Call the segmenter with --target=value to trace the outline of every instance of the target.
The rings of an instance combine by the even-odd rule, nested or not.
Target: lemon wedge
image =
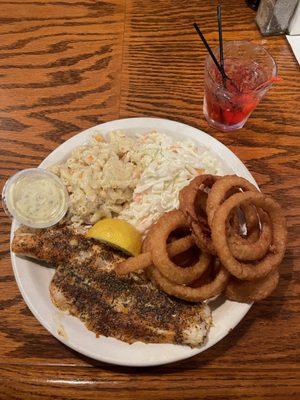
[[[133,226],[124,220],[118,219],[107,218],[99,221],[94,225],[87,231],[86,236],[100,241],[110,245],[127,253],[135,256],[141,253],[142,240],[142,234]]]

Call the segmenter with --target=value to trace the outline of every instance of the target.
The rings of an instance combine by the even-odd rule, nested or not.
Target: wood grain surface
[[[192,23],[197,20],[211,44],[217,44],[216,9],[217,1],[191,0],[58,0],[1,0],[0,5],[0,148],[1,188],[8,177],[18,170],[38,165],[47,154],[69,137],[93,125],[114,119],[135,116],[156,116],[180,121],[202,129],[224,143],[246,164],[265,193],[272,195],[284,208],[288,223],[288,250],[281,268],[281,282],[270,298],[254,306],[240,324],[224,340],[200,355],[180,363],[149,369],[129,369],[102,364],[86,358],[64,346],[50,335],[31,314],[24,302],[15,282],[10,261],[9,248],[10,221],[1,209],[0,325],[0,399],[105,399],[195,399],[204,398],[208,400],[239,399],[300,399],[300,283],[300,192],[299,188],[300,144],[300,80],[299,67],[284,36],[262,38],[254,22],[255,13],[245,5],[244,0],[223,1],[224,36],[226,40],[245,39],[263,44],[275,58],[283,81],[271,89],[242,130],[227,135],[207,126],[202,111],[204,50],[193,30]]]

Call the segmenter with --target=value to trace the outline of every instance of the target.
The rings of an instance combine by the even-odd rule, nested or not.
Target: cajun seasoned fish
[[[69,312],[83,321],[89,329],[98,335],[111,336],[129,343],[140,341],[147,343],[169,343],[184,344],[194,347],[202,344],[206,338],[211,322],[211,315],[209,307],[203,304],[190,304],[178,299],[172,298],[160,291],[150,282],[146,278],[144,274],[134,274],[124,277],[118,277],[114,271],[114,264],[125,258],[121,253],[105,245],[76,233],[72,229],[65,227],[56,227],[48,229],[31,231],[22,228],[16,231],[11,248],[15,253],[47,261],[57,268],[50,286],[50,293],[52,301],[59,309]]]

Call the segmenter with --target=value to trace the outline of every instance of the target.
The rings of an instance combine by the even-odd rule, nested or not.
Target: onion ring
[[[216,255],[216,251],[213,243],[210,236],[210,231],[209,233],[205,231],[205,227],[201,224],[198,222],[191,222],[190,224],[192,231],[192,235],[194,240],[196,244],[201,250],[206,252],[212,255]]]
[[[153,224],[148,231],[148,232],[142,244],[142,252],[150,252],[150,238],[152,234],[155,224]]]
[[[191,217],[193,220],[197,221],[199,217],[196,211],[197,211],[195,205],[196,197],[202,185],[211,188],[216,181],[220,177],[208,174],[203,174],[196,177],[186,186],[179,192],[179,201],[180,207],[179,205],[180,210],[184,212],[187,217]],[[204,202],[199,206],[206,204],[206,201]],[[202,192],[207,194],[204,191]]]
[[[267,214],[258,208],[258,213],[259,219],[257,219],[258,227],[251,233],[249,237],[243,239],[239,234],[232,235],[229,232],[228,243],[229,247],[232,254],[235,258],[241,261],[253,261],[258,260],[265,256],[269,249],[272,241],[272,232],[271,227],[270,220]],[[261,224],[261,231],[260,233],[259,220]],[[257,238],[257,233],[259,237]]]
[[[278,270],[276,270],[263,278],[255,281],[241,281],[233,277],[229,282],[225,290],[225,297],[229,300],[240,302],[248,302],[259,301],[264,299],[270,295],[277,286],[279,279],[279,274]]]
[[[196,206],[197,197],[199,194],[200,189],[202,185],[211,188],[220,177],[218,176],[208,175],[200,175],[195,178],[185,187],[180,191],[179,196],[179,206],[180,210],[184,213],[191,227],[193,236],[196,243],[199,248],[211,254],[216,254],[215,249],[210,236],[210,230],[207,222],[206,211],[204,216],[200,216]],[[202,191],[205,198],[200,201],[200,206],[206,203],[206,199],[207,195],[206,192]]]
[[[211,282],[215,278],[217,271],[215,271],[215,258],[212,258],[212,260],[209,266],[199,278],[187,286],[194,288],[197,288],[201,286],[205,285]]]
[[[237,278],[243,280],[254,280],[264,277],[276,269],[282,260],[285,252],[287,237],[286,222],[279,204],[272,199],[259,193],[251,192],[244,192],[235,194],[226,200],[216,211],[213,219],[212,228],[212,238],[222,265],[233,275]],[[242,263],[235,259],[231,252],[227,242],[226,231],[226,223],[231,211],[242,204],[249,204],[249,202],[258,208],[262,208],[269,215],[272,228],[272,241],[269,252],[257,263]]]
[[[199,190],[202,184],[203,185],[211,188],[215,186],[216,181],[223,181],[223,177],[208,175],[200,175],[193,179],[188,186],[182,189],[179,195],[180,203],[180,208],[186,215],[191,226],[194,239],[198,247],[211,254],[215,255],[216,251],[210,236],[210,230],[207,221],[206,212],[204,217],[199,215],[196,204],[198,202],[202,210],[205,204],[206,204],[208,196],[206,192]],[[258,217],[254,208],[249,206],[242,206],[245,217],[247,227],[250,231],[257,223]],[[235,242],[238,242],[239,234],[235,232],[232,232],[231,237],[233,237],[233,246],[236,255],[241,254],[241,260],[252,260],[253,254],[252,252],[240,252],[236,247]],[[251,233],[251,237],[257,240],[259,236],[259,233],[256,229],[256,232]],[[235,230],[239,229],[239,222],[238,215],[235,223],[238,226]],[[241,178],[234,176],[236,178],[243,183],[243,178]],[[246,245],[245,240],[240,244]],[[230,193],[230,188],[226,191]],[[203,194],[199,198],[199,193]]]
[[[210,261],[210,255],[204,252],[201,252],[198,262],[192,266],[184,268],[178,266],[170,260],[167,249],[167,240],[171,232],[180,227],[188,227],[188,224],[182,211],[178,210],[174,210],[164,214],[156,223],[154,228],[149,237],[152,261],[155,266],[160,272],[160,273],[171,281],[180,284],[193,282],[195,280],[203,273],[208,266]]]
[[[134,257],[131,257],[120,263],[116,264],[115,268],[115,272],[119,275],[124,275],[144,269],[152,265],[152,259],[150,251],[146,251]],[[167,249],[169,257],[173,257],[189,249],[195,243],[191,235],[187,235],[189,236],[184,237],[172,242],[167,245]],[[143,243],[143,251],[145,251],[145,247],[148,245],[145,242],[145,246]]]
[[[214,297],[222,293],[226,286],[228,282],[230,276],[226,269],[221,266],[220,270],[213,281],[209,283],[199,287],[195,288],[187,286],[175,284],[162,275],[158,269],[150,267],[150,275],[154,280],[158,286],[160,288],[169,295],[191,302],[197,302],[209,299]]]
[[[200,189],[202,185],[209,187],[213,191],[218,180],[218,186],[225,178],[226,188],[226,193],[236,193],[235,187],[230,186],[232,182],[241,185],[245,188],[252,189],[252,187],[257,190],[252,184],[242,178],[235,176],[229,176],[229,183],[227,177],[223,177],[208,175],[200,175],[193,179],[188,186],[182,189],[179,195],[180,203],[180,208],[186,215],[191,226],[194,239],[198,247],[211,254],[215,255],[216,251],[210,236],[210,230],[206,220],[208,216],[202,217],[199,216],[199,212],[196,205],[197,199],[201,209],[207,202],[209,197],[206,192]],[[235,232],[231,229],[230,242],[231,249],[236,257],[243,261],[252,260],[262,256],[267,252],[268,248],[267,243],[263,250],[260,243],[253,253],[253,247],[247,247],[247,241],[253,242],[259,239],[259,223],[257,213],[254,207],[250,206],[241,206],[245,218],[247,229],[250,233],[249,238],[245,239],[240,237],[239,233]],[[239,231],[239,217],[235,212],[235,230]],[[265,237],[269,232],[265,232],[260,242],[265,243]],[[198,194],[202,192],[202,196],[199,198]],[[223,200],[222,195],[219,201]],[[254,231],[254,225],[256,228]]]
[[[241,261],[254,261],[265,256],[269,249],[272,237],[271,236],[271,228],[268,222],[268,217],[261,212],[257,212],[252,205],[241,204],[240,208],[244,215],[248,236],[245,238],[241,237],[237,230],[239,230],[239,220],[237,210],[234,214],[234,218],[235,232],[231,228],[229,231],[229,237],[228,241],[230,250],[235,258]],[[226,195],[230,194],[233,195],[235,188],[240,188],[246,191],[259,192],[257,188],[245,179],[234,175],[228,175],[218,180],[213,186],[208,194],[206,211],[209,225],[211,226],[215,212],[226,198]],[[259,220],[263,220],[261,234]]]
[[[209,226],[211,226],[213,222],[213,218],[216,211],[226,198],[229,191],[235,188],[240,188],[244,190],[242,191],[259,192],[259,190],[251,183],[244,178],[240,177],[236,175],[227,175],[215,182],[210,191],[208,195],[206,209],[208,221]]]

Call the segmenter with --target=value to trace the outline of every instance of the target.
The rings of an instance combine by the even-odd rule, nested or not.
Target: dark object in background
[[[264,35],[274,35],[283,34],[287,32],[289,24],[298,3],[298,0],[261,0],[257,13],[255,20],[263,36]]]
[[[257,10],[260,3],[260,0],[246,0],[246,4],[251,8],[256,11]]]

